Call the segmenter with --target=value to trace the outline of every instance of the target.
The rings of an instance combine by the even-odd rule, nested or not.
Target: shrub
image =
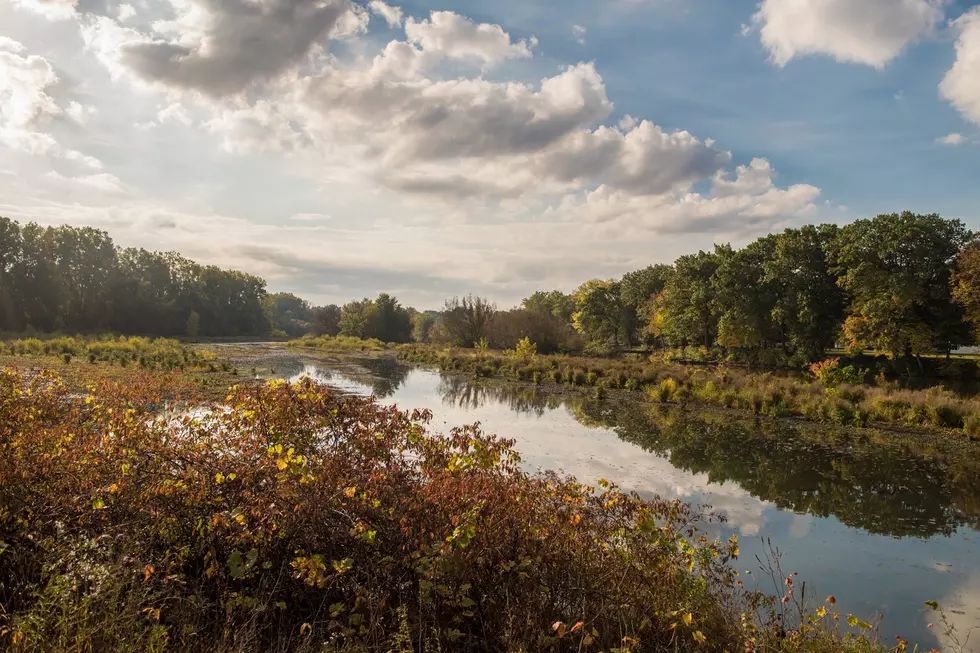
[[[738,553],[736,542],[710,541],[691,529],[701,518],[689,505],[669,500],[644,501],[604,483],[598,491],[553,474],[528,476],[506,443],[469,426],[444,435],[426,432],[427,414],[379,407],[367,398],[340,395],[309,380],[232,390],[226,401],[234,410],[215,410],[193,419],[154,418],[147,408],[153,392],[105,383],[86,397],[75,397],[53,376],[26,379],[5,371],[0,376],[0,533],[5,546],[0,585],[5,588],[1,648],[27,651],[64,645],[63,650],[173,650],[208,651],[323,650],[396,650],[398,642],[427,641],[432,650],[578,650],[611,650],[628,637],[633,651],[702,648],[736,650],[745,648],[741,613],[754,614],[754,597],[739,590],[728,560]]]
[[[834,387],[843,383],[858,385],[864,383],[864,379],[867,374],[867,370],[855,368],[852,364],[841,368],[839,358],[831,358],[820,362],[813,363],[810,367],[810,373],[818,380],[828,387]]]

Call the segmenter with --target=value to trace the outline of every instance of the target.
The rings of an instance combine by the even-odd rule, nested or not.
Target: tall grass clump
[[[123,366],[135,361],[143,367],[168,371],[179,369],[202,367],[214,359],[214,355],[183,344],[176,340],[164,338],[148,338],[132,336],[73,337],[62,336],[44,340],[29,338],[0,343],[0,353],[7,353],[17,356],[51,356],[68,363],[74,358],[82,358],[91,363],[105,363]]]

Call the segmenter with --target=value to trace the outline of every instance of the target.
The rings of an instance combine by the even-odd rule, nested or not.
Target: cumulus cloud
[[[389,27],[395,28],[401,26],[403,19],[403,13],[401,8],[387,4],[381,0],[371,0],[368,5],[369,9],[376,15],[381,17],[388,23]]]
[[[761,26],[761,42],[769,49],[773,63],[783,66],[795,57],[816,54],[829,55],[842,62],[850,62],[881,67],[896,57],[906,45],[932,30],[943,18],[943,0],[762,0],[754,21]]]
[[[254,82],[273,78],[303,61],[320,41],[331,35],[337,37],[363,31],[367,18],[366,11],[358,5],[342,0],[268,0],[260,2],[209,0],[170,0],[177,17],[172,20],[153,23],[154,34],[149,35],[125,29],[105,18],[88,27],[86,41],[114,66],[120,64],[145,80],[178,89],[189,89],[214,97],[238,93]]]
[[[27,53],[23,45],[8,38],[0,38],[0,145],[32,155],[47,155],[73,161],[94,169],[101,168],[101,163],[95,158],[62,146],[51,134],[42,131],[42,126],[53,118],[66,114],[71,118],[82,113],[82,108],[76,103],[70,105],[66,112],[48,92],[59,81],[52,65],[44,57]]]
[[[959,33],[956,45],[956,59],[952,67],[946,74],[940,85],[940,95],[947,100],[967,119],[980,125],[980,7],[975,7],[952,23]]]
[[[477,58],[489,64],[512,58],[528,58],[532,56],[531,48],[536,44],[536,40],[513,42],[510,37],[499,25],[477,24],[465,17],[450,11],[433,11],[429,19],[417,20],[410,18],[406,21],[405,30],[408,41],[416,44],[424,51],[437,52],[446,57],[457,58]]]
[[[126,21],[131,18],[135,16],[137,12],[135,8],[132,4],[124,3],[119,5],[117,13],[117,16],[120,21]]]

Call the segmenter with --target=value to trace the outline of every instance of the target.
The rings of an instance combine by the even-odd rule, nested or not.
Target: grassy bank
[[[211,412],[199,418],[155,418],[156,398],[143,389],[106,381],[86,395],[75,393],[54,375],[26,377],[8,369],[0,375],[0,646],[13,651],[657,651],[661,650],[880,651],[870,627],[854,619],[855,634],[844,634],[847,616],[832,614],[832,605],[801,613],[798,628],[773,627],[773,614],[787,604],[744,589],[730,561],[738,554],[737,542],[704,540],[695,529],[702,520],[686,503],[641,500],[604,483],[597,490],[554,475],[528,476],[507,443],[467,427],[444,436],[426,431],[426,413],[402,413],[307,382],[232,389],[225,402],[235,410]],[[786,602],[796,601],[790,578]]]
[[[619,389],[641,393],[654,402],[680,404],[696,402],[776,417],[796,417],[816,422],[852,426],[891,426],[942,429],[980,439],[980,399],[960,397],[940,386],[925,390],[904,390],[887,381],[879,380],[877,385],[837,382],[849,378],[849,374],[828,375],[825,382],[798,374],[758,373],[719,365],[689,366],[633,355],[616,359],[537,355],[444,348],[428,345],[402,345],[397,348],[398,356],[404,360],[467,373],[480,378],[501,378],[537,384],[589,389],[601,395],[606,390]]]
[[[34,374],[42,370],[54,371],[71,389],[80,390],[105,380],[126,384],[164,386],[186,400],[220,398],[229,386],[248,379],[249,372],[217,357],[214,353],[170,339],[153,339],[138,337],[60,337],[46,339],[28,338],[0,342],[0,368],[12,368],[27,374]]]

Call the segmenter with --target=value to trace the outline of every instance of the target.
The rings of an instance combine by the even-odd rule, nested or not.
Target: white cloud
[[[41,130],[44,124],[53,118],[66,114],[73,118],[82,111],[77,103],[70,105],[66,112],[48,92],[59,80],[52,65],[44,57],[27,53],[23,45],[7,37],[0,41],[0,145],[32,155],[45,155],[69,160],[94,169],[101,169],[101,163],[95,158],[64,147],[50,134]]]
[[[531,48],[536,44],[536,40],[512,42],[510,36],[498,25],[476,24],[467,18],[450,11],[433,11],[429,19],[417,20],[410,18],[406,21],[405,30],[408,42],[416,44],[424,51],[438,53],[442,56],[453,58],[478,58],[489,64],[512,58],[528,58],[532,56]]]
[[[77,0],[12,0],[14,6],[39,14],[52,21],[68,20],[76,16],[76,8]]]
[[[943,0],[763,0],[753,20],[761,25],[761,41],[769,49],[773,63],[783,66],[795,57],[816,54],[829,55],[842,62],[851,62],[881,67],[896,57],[905,46],[933,30],[943,17]]]
[[[135,16],[137,12],[135,8],[132,4],[124,3],[119,5],[118,9],[117,16],[119,20],[124,22],[131,18]]]
[[[962,144],[965,140],[963,135],[959,133],[951,133],[943,137],[938,138],[937,142],[941,144],[954,146]]]
[[[403,19],[403,13],[401,8],[387,4],[381,0],[371,0],[368,5],[370,10],[375,14],[383,18],[388,23],[389,27],[395,28],[401,26]]]
[[[45,173],[44,177],[61,185],[72,186],[113,194],[124,193],[125,189],[121,181],[114,175],[107,173],[101,173],[89,175],[73,176],[65,176],[54,170]]]
[[[585,41],[584,37],[588,30],[583,26],[577,24],[572,26],[572,31],[573,35],[576,39],[579,44],[584,45]]]
[[[960,32],[956,45],[956,59],[953,66],[946,74],[940,85],[940,95],[947,100],[968,120],[980,125],[980,7],[975,7],[953,22],[953,26]]]
[[[181,124],[186,126],[191,125],[193,121],[183,105],[179,102],[174,102],[158,112],[157,117],[158,122],[162,124],[170,122]]]

